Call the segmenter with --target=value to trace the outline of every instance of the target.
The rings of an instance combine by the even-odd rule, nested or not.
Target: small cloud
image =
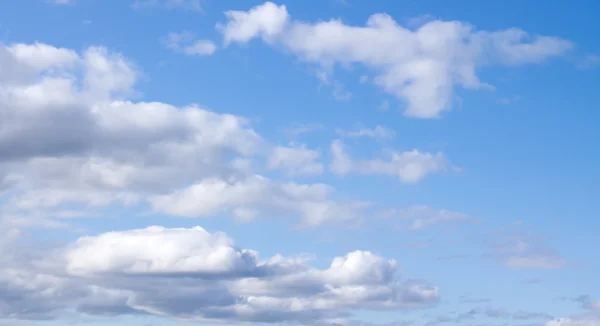
[[[461,223],[473,221],[474,219],[467,214],[454,212],[446,210],[435,209],[430,207],[421,205],[422,206],[414,206],[394,211],[391,216],[399,218],[403,228],[411,230],[419,230],[444,225],[453,225],[457,223]]]
[[[350,4],[348,0],[334,0],[334,2],[343,6],[350,6]]]
[[[575,298],[567,298],[567,300],[574,301],[580,303],[582,308],[593,311],[600,312],[600,299],[594,300],[593,300],[591,296],[587,295],[581,295]]]
[[[352,138],[357,138],[364,137],[373,138],[379,140],[391,139],[395,137],[395,131],[380,125],[377,125],[373,128],[361,128],[355,131],[348,131],[340,129],[336,130],[337,134],[343,137]]]
[[[333,173],[340,176],[344,176],[350,173],[356,173],[364,175],[386,175],[398,177],[401,182],[409,184],[416,183],[431,174],[440,172],[446,170],[448,163],[443,153],[435,153],[421,152],[416,149],[404,152],[388,151],[388,158],[378,158],[363,160],[357,160],[352,158],[346,151],[346,147],[340,139],[335,139],[330,146],[332,158],[328,169]]]
[[[282,133],[291,138],[294,138],[300,135],[312,132],[318,130],[323,129],[323,126],[321,124],[317,124],[313,123],[314,124],[298,124],[286,127],[281,130]]]
[[[378,108],[379,111],[388,111],[390,107],[390,105],[389,100],[384,100],[380,105]]]
[[[521,282],[524,284],[530,284],[528,285],[538,284],[542,282],[542,280],[538,278],[527,278],[529,279],[525,279]]]
[[[336,100],[341,101],[348,101],[351,99],[352,93],[346,90],[345,89],[340,83],[336,82],[334,82],[333,87],[333,95]]]
[[[206,40],[198,40],[189,45],[184,47],[184,53],[188,55],[212,55],[216,50],[216,46],[212,41]]]
[[[546,245],[542,238],[527,233],[513,232],[513,233],[498,235],[488,243],[488,256],[496,259],[503,266],[510,269],[561,269],[567,267],[567,261]]]
[[[161,7],[167,9],[181,9],[190,11],[203,12],[200,0],[137,0],[132,3],[132,8],[138,10],[142,9],[146,9],[156,7]]]
[[[504,309],[495,309],[489,308],[485,310],[485,315],[491,318],[506,318],[510,316],[510,314]]]
[[[166,46],[168,48],[176,52],[182,53],[189,56],[206,56],[214,54],[217,48],[213,41],[205,40],[196,40],[194,34],[188,31],[184,31],[180,33],[171,33],[166,36],[162,41]]]
[[[600,55],[593,55],[589,54],[584,57],[584,59],[576,66],[580,69],[592,69],[597,67],[600,66]]]
[[[541,312],[535,312],[523,311],[521,310],[516,312],[512,315],[513,319],[522,320],[541,319],[545,319],[549,320],[554,318],[553,316],[547,313]]]
[[[73,4],[74,2],[74,0],[46,0],[50,3],[56,5],[64,5]]]
[[[345,88],[340,82],[336,80],[331,78],[331,72],[326,69],[322,69],[316,72],[316,76],[320,83],[319,87],[328,86],[332,88],[332,93],[334,98],[339,101],[349,101],[352,95],[349,91],[348,92]]]
[[[438,257],[438,260],[456,260],[465,259],[470,257],[473,255],[467,254],[457,254],[453,255],[449,255],[443,256]]]
[[[514,103],[520,100],[521,97],[517,95],[515,96],[509,97],[505,97],[498,100],[498,103],[502,104],[507,105]]]
[[[459,300],[461,304],[462,303],[488,303],[492,301],[490,298],[471,298],[467,296],[461,296]]]

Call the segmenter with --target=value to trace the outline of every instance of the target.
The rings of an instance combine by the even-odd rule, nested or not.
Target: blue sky
[[[181,323],[344,325],[600,325],[600,298],[597,203],[600,192],[600,137],[597,87],[600,83],[599,3],[593,1],[499,2],[463,1],[372,1],[340,0],[272,2],[191,0],[25,0],[0,2],[0,286],[0,325],[59,325],[85,322],[94,325],[177,325]]]

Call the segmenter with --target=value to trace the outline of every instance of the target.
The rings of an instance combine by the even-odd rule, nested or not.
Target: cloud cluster
[[[82,52],[36,43],[32,44],[16,44],[0,47],[0,66],[5,67],[0,78],[0,186],[6,200],[1,208],[3,225],[22,226],[37,223],[44,217],[73,217],[90,213],[90,208],[101,208],[111,204],[128,205],[149,204],[158,211],[188,217],[200,217],[226,213],[243,220],[275,215],[299,218],[302,222],[313,226],[336,221],[346,221],[359,217],[364,203],[340,201],[331,187],[323,184],[282,183],[256,174],[252,161],[265,162],[264,171],[279,171],[291,176],[313,175],[325,172],[320,153],[300,145],[287,146],[271,145],[252,129],[243,117],[212,112],[195,105],[176,107],[165,103],[136,101],[135,85],[140,74],[134,65],[121,55],[100,47],[91,47]],[[45,221],[47,227],[55,222]]]
[[[375,72],[374,82],[384,90],[402,100],[406,103],[405,116],[419,118],[435,118],[451,108],[455,97],[454,88],[461,87],[472,90],[491,87],[480,80],[477,73],[480,68],[491,65],[518,65],[538,63],[563,55],[573,47],[570,42],[557,37],[533,36],[522,30],[515,28],[497,31],[478,31],[471,25],[457,21],[429,21],[415,30],[403,27],[387,14],[375,14],[370,16],[365,26],[354,26],[345,24],[340,20],[321,21],[312,23],[292,19],[285,5],[276,5],[270,1],[246,11],[226,11],[227,22],[217,26],[222,33],[226,45],[233,43],[246,43],[256,38],[262,39],[265,43],[289,51],[305,61],[315,63],[328,70],[337,65],[345,66],[359,63]]]
[[[216,113],[194,105],[176,107],[166,103],[135,101],[138,95],[135,88],[140,74],[137,68],[122,55],[101,47],[90,47],[81,53],[40,43],[7,45],[0,48],[0,64],[6,68],[0,76],[0,111],[4,117],[0,121],[0,189],[5,195],[2,224],[16,227],[37,224],[59,226],[61,222],[49,221],[48,217],[61,219],[92,214],[91,209],[100,209],[109,205],[149,205],[157,212],[188,217],[201,217],[225,214],[244,221],[266,216],[284,216],[299,219],[304,225],[317,226],[325,223],[358,220],[362,215],[367,203],[341,200],[333,188],[324,184],[307,184],[279,181],[262,176],[253,162],[265,163],[261,171],[279,172],[289,176],[317,175],[325,171],[320,152],[299,144],[284,146],[271,144],[252,129],[245,117]],[[329,170],[342,175],[352,172],[393,175],[408,183],[417,182],[428,174],[442,170],[446,164],[443,155],[417,152],[392,153],[390,160],[353,161],[343,152],[340,141],[336,141],[332,146],[334,156]]]
[[[279,254],[263,260],[256,251],[238,248],[230,237],[222,233],[210,233],[201,227],[172,229],[154,226],[143,229],[110,232],[81,238],[67,246],[48,252],[29,252],[26,259],[19,253],[4,252],[0,274],[0,284],[6,289],[0,297],[0,314],[25,319],[44,319],[57,317],[71,309],[94,315],[149,314],[188,320],[210,322],[295,322],[303,324],[343,320],[353,309],[414,309],[429,306],[439,301],[439,291],[437,287],[420,280],[399,281],[397,262],[366,251],[355,251],[333,259],[328,268],[320,269],[309,266],[303,257],[284,257]],[[7,267],[7,257],[13,258]]]
[[[550,320],[554,318],[548,313],[534,312],[519,310],[513,313],[512,313],[504,309],[484,308],[477,307],[461,313],[455,312],[439,315],[434,319],[426,323],[425,325],[430,326],[452,323],[463,323],[474,320],[480,317],[484,317],[494,319],[510,320],[511,319],[520,321],[543,320]]]
[[[208,232],[202,228],[174,229],[159,227],[113,232],[81,238],[65,247],[53,249],[24,249],[19,246],[20,229],[31,226],[55,227],[66,226],[65,219],[92,215],[111,205],[148,205],[156,212],[193,218],[219,215],[230,216],[244,221],[267,216],[296,218],[308,227],[327,223],[357,221],[369,203],[336,199],[335,190],[326,184],[306,184],[279,181],[255,173],[254,163],[263,161],[265,170],[294,175],[312,175],[325,172],[320,153],[300,145],[280,146],[271,144],[254,131],[243,117],[212,112],[195,105],[176,107],[165,103],[137,101],[136,84],[140,74],[137,68],[122,55],[101,47],[90,47],[81,52],[40,43],[8,45],[0,47],[0,113],[0,191],[2,195],[0,259],[0,315],[18,319],[44,319],[59,318],[72,311],[95,315],[149,314],[198,321],[225,322],[256,322],[339,323],[356,309],[414,309],[434,305],[439,299],[439,288],[421,280],[399,281],[396,262],[365,251],[355,251],[334,259],[327,269],[312,268],[304,258],[275,256],[262,260],[256,251],[238,248],[226,234]]]
[[[443,153],[387,151],[384,158],[354,159],[340,139],[331,142],[331,162],[325,164],[322,153],[301,144],[277,145],[258,134],[244,117],[210,111],[195,104],[178,107],[167,103],[143,101],[135,88],[141,74],[137,67],[122,55],[96,45],[79,52],[42,43],[0,45],[0,290],[0,318],[27,319],[54,319],[73,311],[93,315],[156,315],[197,322],[258,323],[345,324],[356,310],[409,310],[433,306],[441,300],[438,287],[424,280],[399,278],[397,261],[360,249],[332,259],[328,266],[312,266],[306,257],[262,256],[255,250],[239,248],[229,235],[200,228],[169,228],[158,226],[90,235],[56,248],[23,248],[18,240],[22,228],[32,226],[63,227],[67,218],[91,216],[113,205],[128,205],[166,215],[193,218],[223,216],[245,221],[268,217],[285,217],[312,228],[333,222],[346,226],[363,219],[374,203],[346,200],[329,184],[278,180],[278,176],[299,177],[320,175],[328,171],[341,176],[352,174],[393,176],[408,185],[445,170],[450,166]],[[285,7],[268,2],[246,11],[228,11],[226,23],[218,26],[226,44],[245,43],[257,38],[274,47],[282,48],[329,72],[336,66],[361,64],[375,72],[374,83],[407,103],[406,116],[433,119],[451,108],[456,86],[475,89],[489,87],[477,77],[477,70],[487,65],[517,65],[540,62],[563,54],[571,48],[570,42],[555,37],[533,36],[517,29],[493,32],[479,31],[461,22],[429,21],[415,30],[402,27],[386,14],[371,15],[365,27],[349,26],[338,20],[310,23],[292,20]],[[563,268],[566,261],[532,237],[517,234],[490,245],[490,255],[509,268]],[[391,212],[412,230],[473,220],[468,215],[422,206],[415,206]],[[169,49],[189,55],[212,55],[217,45],[184,32],[171,34],[164,40]],[[437,323],[468,320],[476,315],[521,320],[552,318],[547,314],[486,309],[438,319]],[[374,129],[364,128],[354,131],[337,131],[344,138],[370,137],[380,140],[392,138],[395,132],[378,125]],[[201,10],[198,0],[141,0],[136,6],[161,6]],[[596,316],[551,320],[547,326],[599,325]],[[578,301],[593,315],[600,309],[600,302],[582,296]],[[342,99],[350,96],[325,73],[323,80],[337,88]],[[290,134],[298,134],[312,128],[304,125]]]

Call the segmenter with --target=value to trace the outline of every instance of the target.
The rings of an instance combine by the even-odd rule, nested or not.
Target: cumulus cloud
[[[193,321],[216,322],[234,322],[291,323],[312,324],[343,319],[354,309],[380,310],[385,309],[403,310],[427,307],[439,301],[439,289],[423,280],[399,280],[397,262],[366,251],[355,251],[333,259],[328,268],[320,269],[309,266],[307,260],[300,257],[284,257],[279,254],[263,260],[256,251],[237,247],[232,239],[223,233],[211,233],[200,227],[171,229],[157,226],[142,229],[110,232],[81,238],[65,247],[56,249],[51,253],[39,251],[28,259],[16,259],[8,266],[4,255],[0,272],[0,283],[10,292],[0,295],[0,309],[2,314],[20,318],[48,319],[72,309],[89,314],[98,315],[151,314]]]
[[[253,160],[265,159],[265,170],[278,171],[292,176],[320,174],[324,169],[318,152],[302,146],[274,146],[253,130],[245,118],[228,114],[216,113],[195,105],[176,107],[166,103],[135,101],[137,94],[135,86],[140,74],[137,68],[122,55],[101,47],[92,47],[80,52],[36,42],[32,44],[16,44],[0,47],[0,65],[5,68],[0,76],[0,111],[3,117],[0,121],[0,189],[6,196],[2,208],[4,226],[22,226],[31,222],[42,223],[43,215],[59,217],[91,214],[89,208],[100,209],[112,204],[131,205],[150,203],[157,211],[196,217],[222,213],[233,214],[236,218],[247,220],[266,215],[299,217],[305,224],[314,226],[333,221],[347,221],[359,217],[363,203],[347,202],[334,198],[335,189],[323,184],[283,183],[255,175]],[[61,225],[46,220],[45,225]]]
[[[298,216],[304,225],[315,226],[331,222],[354,221],[360,218],[361,209],[366,207],[368,203],[346,203],[338,201],[332,199],[333,188],[324,184],[312,184],[306,185],[294,183],[280,183],[259,175],[227,181],[216,179],[206,179],[181,190],[165,195],[156,196],[149,199],[154,209],[173,215],[189,217],[200,217],[213,215],[219,213],[232,215],[243,220],[253,219],[262,216]]]
[[[399,153],[394,151],[390,152],[387,159],[355,160],[348,155],[341,140],[334,140],[331,145],[332,160],[329,166],[330,171],[339,175],[346,175],[350,173],[357,173],[367,175],[390,175],[398,177],[403,183],[414,183],[419,181],[430,174],[442,171],[446,168],[447,162],[443,154],[439,153],[434,154],[421,152],[415,149],[411,151]]]
[[[229,21],[224,25],[217,25],[217,27],[223,34],[225,43],[228,44],[232,42],[247,42],[256,37],[261,36],[268,40],[271,37],[275,37],[282,33],[289,20],[289,16],[284,5],[278,6],[271,2],[267,2],[262,5],[257,6],[246,12],[242,11],[230,11],[224,12]]]
[[[495,31],[479,31],[465,22],[435,20],[426,22],[417,29],[412,29],[401,26],[389,15],[380,13],[371,15],[364,26],[349,25],[335,19],[311,23],[292,19],[285,5],[276,5],[270,1],[246,11],[229,11],[225,13],[227,21],[217,26],[223,35],[224,43],[246,43],[258,37],[268,44],[293,53],[303,60],[328,68],[338,65],[360,64],[376,72],[374,83],[406,103],[405,116],[419,118],[437,118],[452,107],[456,88],[478,89],[491,87],[479,79],[477,72],[483,67],[493,65],[507,65],[512,66],[539,63],[565,54],[573,47],[569,41],[556,37],[532,35],[517,28]]]

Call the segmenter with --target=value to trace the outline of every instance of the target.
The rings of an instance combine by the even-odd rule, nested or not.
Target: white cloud
[[[389,160],[378,159],[364,160],[354,160],[346,153],[344,145],[340,140],[336,140],[331,144],[332,160],[328,168],[334,173],[340,175],[345,175],[351,173],[358,173],[368,175],[388,175],[397,176],[403,183],[414,183],[419,181],[429,174],[438,172],[444,170],[448,164],[442,153],[433,154],[429,153],[423,153],[416,150],[400,153],[391,151]]]
[[[224,12],[229,22],[225,25],[217,25],[218,29],[223,33],[225,43],[228,44],[232,42],[246,42],[260,35],[266,39],[277,36],[282,32],[289,20],[289,16],[284,5],[278,6],[270,2],[264,4],[253,8],[247,12],[241,11],[230,11]]]
[[[539,253],[535,254],[529,254],[517,256],[513,255],[503,258],[503,263],[506,267],[514,269],[558,269],[563,268],[566,264],[564,259],[555,255],[546,253]]]
[[[280,169],[284,171],[289,175],[315,175],[322,174],[324,170],[324,165],[318,161],[322,155],[317,151],[309,149],[304,146],[295,146],[291,147],[279,146],[275,146],[271,151],[268,158],[267,165],[267,169]]]
[[[310,133],[319,130],[323,129],[323,125],[312,123],[314,124],[294,124],[286,127],[281,130],[282,133],[291,138],[295,138],[304,134]]]
[[[355,138],[364,137],[374,138],[380,140],[390,139],[395,137],[395,131],[380,125],[377,125],[373,128],[361,128],[355,131],[349,131],[338,129],[337,132],[340,136],[351,138]]]
[[[211,41],[207,40],[198,40],[189,45],[184,48],[184,52],[188,55],[210,55],[214,53],[216,49],[216,45]]]
[[[192,11],[197,12],[202,12],[201,0],[135,0],[131,6],[135,9],[139,9],[155,7],[162,7],[168,9],[180,9]]]
[[[373,70],[377,75],[373,81],[387,92],[406,102],[405,115],[417,118],[438,118],[443,112],[451,109],[456,86],[471,89],[490,88],[477,77],[477,71],[488,64],[517,65],[541,62],[564,54],[572,48],[571,42],[556,37],[534,36],[516,28],[491,32],[477,31],[471,25],[456,21],[429,21],[415,30],[401,26],[388,14],[373,14],[364,26],[345,25],[340,19],[311,23],[292,20],[285,6],[267,2],[246,11],[229,11],[225,13],[228,22],[218,25],[226,45],[234,42],[245,43],[255,38],[261,38],[270,45],[284,48],[306,61],[330,68],[337,64],[342,65],[361,64]]]
[[[47,319],[71,310],[94,315],[118,315],[143,313],[199,322],[245,322],[314,324],[341,321],[354,310],[401,310],[427,307],[439,301],[439,288],[424,281],[413,280],[399,281],[397,261],[377,256],[367,251],[353,251],[344,256],[334,258],[328,268],[320,269],[309,266],[305,258],[276,255],[262,260],[256,251],[238,248],[230,237],[222,233],[210,233],[200,227],[171,229],[155,226],[143,229],[110,232],[81,238],[68,246],[53,251],[5,252],[0,263],[0,285],[7,290],[0,294],[0,313],[16,318],[31,319]]]
[[[600,318],[590,317],[584,317],[582,318],[560,318],[547,322],[544,326],[600,326]]]
[[[68,273],[75,275],[94,275],[100,273],[151,274],[178,273],[188,273],[226,275],[231,273],[246,272],[257,267],[256,257],[253,252],[239,250],[233,247],[233,241],[222,233],[211,234],[199,227],[188,229],[166,229],[162,227],[150,227],[146,229],[124,232],[112,232],[103,234],[96,237],[84,237],[77,240],[75,246],[67,251],[66,256]],[[95,254],[90,257],[90,251]]]
[[[588,295],[582,295],[576,298],[569,299],[580,303],[582,308],[587,310],[587,312],[583,314],[571,316],[566,318],[560,318],[547,322],[544,326],[600,326],[600,300],[594,300]]]
[[[278,170],[291,175],[319,174],[324,168],[318,161],[319,153],[304,147],[284,147],[271,145],[257,134],[243,117],[212,112],[195,105],[179,107],[157,102],[135,102],[130,99],[137,95],[134,87],[139,75],[138,70],[121,55],[100,47],[90,47],[81,53],[44,44],[16,44],[0,48],[0,65],[11,68],[0,77],[0,111],[5,118],[0,121],[0,186],[6,199],[2,208],[4,225],[29,225],[26,219],[47,225],[64,225],[55,221],[44,220],[43,215],[63,218],[65,210],[91,213],[88,209],[99,210],[111,204],[142,204],[149,201],[162,211],[188,216],[204,216],[226,212],[244,220],[256,218],[258,214],[297,217],[305,224],[314,226],[334,221],[356,220],[361,214],[362,203],[340,201],[333,198],[334,189],[324,184],[307,185],[292,183],[282,183],[253,175],[253,160],[263,158],[267,160],[267,169]],[[208,196],[202,199],[194,197],[207,189],[221,192],[230,202]],[[173,202],[184,203],[179,207],[172,207]]]
[[[345,221],[357,221],[361,215],[361,209],[367,204],[352,202],[342,202],[333,199],[333,189],[325,184],[313,184],[305,185],[293,183],[279,183],[267,178],[257,175],[241,179],[224,180],[212,178],[203,180],[182,190],[177,191],[170,194],[151,197],[150,202],[155,210],[174,215],[189,217],[200,217],[218,214],[231,214],[244,220],[260,216],[288,216],[299,217],[304,225],[311,226],[317,226],[325,223]]]
[[[515,233],[506,234],[492,238],[490,244],[489,253],[492,257],[496,258],[501,265],[511,269],[561,269],[567,267],[567,261],[553,250],[546,246],[543,240],[538,237],[526,233],[514,232]]]
[[[189,32],[185,31],[180,33],[170,33],[163,41],[168,48],[174,51],[183,53],[190,56],[201,56],[212,55],[216,51],[217,47],[212,41],[208,40],[196,40],[193,34]]]
[[[583,69],[592,69],[597,67],[600,66],[600,55],[595,55],[589,54],[584,57],[584,59],[578,64],[578,68]]]
[[[392,211],[390,215],[399,217],[402,225],[411,230],[418,230],[446,224],[462,223],[474,220],[474,219],[465,213],[451,212],[453,211],[435,209],[424,205],[420,205],[416,206],[412,206],[407,208]]]

